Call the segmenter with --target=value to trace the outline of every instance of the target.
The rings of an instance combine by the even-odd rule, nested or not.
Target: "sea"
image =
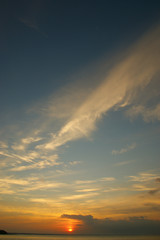
[[[82,236],[68,235],[43,235],[19,234],[10,234],[6,235],[0,235],[0,240],[160,240],[160,236],[101,236],[88,236],[80,235]]]

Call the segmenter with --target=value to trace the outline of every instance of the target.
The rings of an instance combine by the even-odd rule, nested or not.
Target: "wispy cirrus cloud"
[[[128,189],[123,187],[122,189],[122,187],[116,188],[110,187],[106,189],[102,192],[107,192],[105,193],[111,192],[124,191],[128,190]]]
[[[134,162],[135,161],[131,160],[129,161],[125,161],[119,162],[113,165],[116,166],[122,166],[130,164]]]
[[[56,163],[55,161],[54,164],[52,160],[52,162],[50,162],[46,160],[47,161],[40,161],[40,162],[28,165],[25,165],[14,167],[10,170],[16,172],[27,170],[36,169],[42,169],[47,167],[50,166],[60,165],[60,163]]]
[[[135,149],[136,145],[135,143],[132,144],[126,147],[119,150],[113,150],[112,153],[113,155],[122,154],[134,149]]]
[[[51,154],[43,153],[33,150],[32,149],[27,151],[27,150],[16,148],[16,149],[9,150],[11,149],[2,149],[0,152],[0,156],[2,156],[3,157],[1,165],[3,166],[3,162],[4,164],[6,161],[10,163],[11,169],[9,170],[14,171],[22,171],[32,169],[40,169],[44,168],[48,166],[53,166],[62,164],[62,162],[58,161],[58,155],[56,154]],[[73,165],[76,164],[78,164],[78,162],[74,162]],[[30,143],[34,141],[32,140],[30,138],[31,142]],[[29,144],[28,140],[27,139],[27,144]],[[36,142],[40,140],[36,139],[38,140],[33,142]]]
[[[145,182],[154,181],[152,180],[156,181],[156,179],[157,179],[159,175],[155,173],[149,173],[145,172],[143,173],[144,172],[140,173],[136,176],[129,176],[130,180],[129,178],[129,181],[138,182]]]
[[[154,195],[158,193],[159,191],[160,193],[160,188],[156,188],[156,186],[152,184],[153,185],[149,184],[151,185],[144,184],[146,185],[136,184],[134,184],[131,186],[132,190],[132,191],[145,192],[146,192],[151,195]]]
[[[21,188],[23,186],[27,187],[26,186],[31,182],[27,179],[22,179],[18,178],[20,179],[13,177],[15,176],[10,176],[8,177],[0,178],[0,193],[5,194],[12,194],[17,192],[16,188],[19,187]]]
[[[80,184],[90,184],[100,182],[111,182],[116,180],[116,178],[112,177],[101,177],[103,178],[99,178],[94,180],[77,180],[75,183],[79,185]]]
[[[156,188],[146,186],[146,185],[135,184],[131,187],[133,187],[133,190],[138,191],[152,191]]]
[[[111,182],[116,180],[116,178],[112,177],[104,177],[98,180],[102,181]]]
[[[142,90],[151,82],[154,77],[160,71],[159,64],[160,66],[159,50],[160,30],[159,26],[157,28],[150,32],[141,39],[132,49],[128,51],[125,58],[118,64],[110,70],[104,80],[88,97],[77,109],[72,115],[69,121],[62,127],[58,133],[53,135],[53,136],[49,141],[44,144],[37,146],[37,148],[42,149],[49,150],[53,150],[63,145],[68,142],[84,137],[88,137],[96,128],[96,122],[105,114],[109,111],[115,107],[118,108],[126,106],[132,103],[136,94],[141,90]]]
[[[65,200],[76,200],[88,198],[93,198],[91,197],[96,196],[100,194],[96,192],[91,192],[89,193],[82,194],[78,194],[67,196],[63,196],[62,199]]]
[[[77,179],[76,184],[88,184],[95,183],[97,181],[95,180],[78,180]]]
[[[32,169],[42,169],[47,167],[48,166],[53,166],[62,164],[61,162],[57,162],[58,156],[59,155],[53,155],[51,156],[43,156],[39,157],[39,158],[38,162],[35,162],[31,164],[27,165],[25,165],[17,166],[17,163],[15,168],[14,166],[11,170],[12,171],[20,171]]]
[[[75,191],[77,192],[94,192],[99,190],[99,188],[88,188],[86,189],[81,189]]]
[[[2,178],[0,180],[1,185],[6,184],[23,185],[26,185],[30,182],[28,180],[13,178],[11,175],[10,177]]]
[[[156,104],[158,105],[149,108],[142,105],[134,106],[132,107],[126,112],[128,116],[132,118],[136,118],[138,116],[142,116],[144,120],[144,121],[148,122],[158,120],[159,122],[160,118],[160,104]]]
[[[24,136],[10,145],[10,149],[6,149],[7,143],[1,150],[0,154],[9,159],[13,163],[14,161],[13,170],[18,171],[44,168],[44,167],[56,165],[55,159],[51,162],[48,158],[61,147],[69,142],[85,137],[85,138],[89,138],[91,134],[96,128],[96,123],[106,114],[110,111],[125,107],[132,109],[136,99],[145,89],[160,72],[160,58],[159,53],[160,47],[159,43],[160,39],[160,28],[158,25],[156,28],[150,31],[139,40],[136,44],[126,51],[122,59],[108,70],[105,76],[101,74],[96,76],[98,80],[95,80],[101,84],[95,84],[88,92],[82,89],[79,95],[75,94],[75,87],[68,92],[65,96],[65,100],[63,102],[59,93],[57,98],[52,98],[44,104],[44,111],[42,111],[46,117],[44,121],[43,117],[37,120],[38,124],[35,124],[35,130],[32,125],[32,130]],[[121,154],[126,152],[135,148],[136,144],[132,144],[119,150],[113,150],[111,154]],[[157,116],[159,107],[155,107],[155,110],[147,114],[148,118],[153,115]],[[55,124],[53,123],[58,117],[64,120],[56,126],[59,128],[52,129]],[[145,108],[144,107],[137,111],[142,113]],[[59,108],[57,107],[55,112],[55,106],[62,106]],[[24,160],[27,164],[23,164]],[[71,93],[73,89],[74,94]],[[73,165],[70,161],[70,165]]]
[[[44,204],[46,207],[46,205],[50,207],[55,207],[53,208],[57,207],[61,207],[65,205],[59,201],[61,200],[57,199],[58,200],[47,198],[30,198],[29,201],[33,203]]]
[[[30,186],[27,187],[20,191],[22,192],[26,192],[38,190],[54,189],[55,189],[59,188],[58,189],[62,187],[62,188],[66,186],[67,184],[59,182],[47,181],[43,182],[41,181],[37,181],[35,182]]]
[[[53,181],[45,180],[42,181],[42,180],[36,177],[20,178],[15,178],[14,176],[10,176],[8,177],[0,178],[0,192],[1,192],[5,194],[20,193],[25,192],[23,193],[28,192],[38,190],[55,189],[67,186],[67,184],[62,182]]]
[[[151,173],[143,172],[145,173],[140,173],[136,176],[129,176],[129,182],[133,182],[134,183],[131,187],[130,185],[130,190],[134,191],[145,192],[150,193],[148,194],[153,195],[159,192],[160,190],[160,188],[157,183],[157,179],[159,179],[159,175],[155,173]]]
[[[30,147],[30,144],[39,142],[40,141],[44,138],[40,137],[35,137],[31,136],[33,137],[22,138],[19,143],[20,144],[14,144],[11,146],[13,150],[17,150],[19,151],[23,150],[21,151],[25,150],[29,145]]]

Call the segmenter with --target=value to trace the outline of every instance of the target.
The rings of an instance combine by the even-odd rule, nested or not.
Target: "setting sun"
[[[74,229],[70,228],[69,227],[68,232],[72,232],[73,230]]]

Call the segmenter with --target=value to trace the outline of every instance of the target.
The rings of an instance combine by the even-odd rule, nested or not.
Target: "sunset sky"
[[[0,0],[0,64],[1,68],[0,75],[0,190],[0,228],[9,232],[28,233],[65,233],[69,231],[77,234],[86,233],[97,234],[138,233],[152,234],[160,233],[160,102],[160,0],[151,0],[18,0]]]

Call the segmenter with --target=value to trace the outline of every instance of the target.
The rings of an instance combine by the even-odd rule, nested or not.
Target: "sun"
[[[72,232],[74,230],[71,228],[72,227],[68,228],[68,232]]]

